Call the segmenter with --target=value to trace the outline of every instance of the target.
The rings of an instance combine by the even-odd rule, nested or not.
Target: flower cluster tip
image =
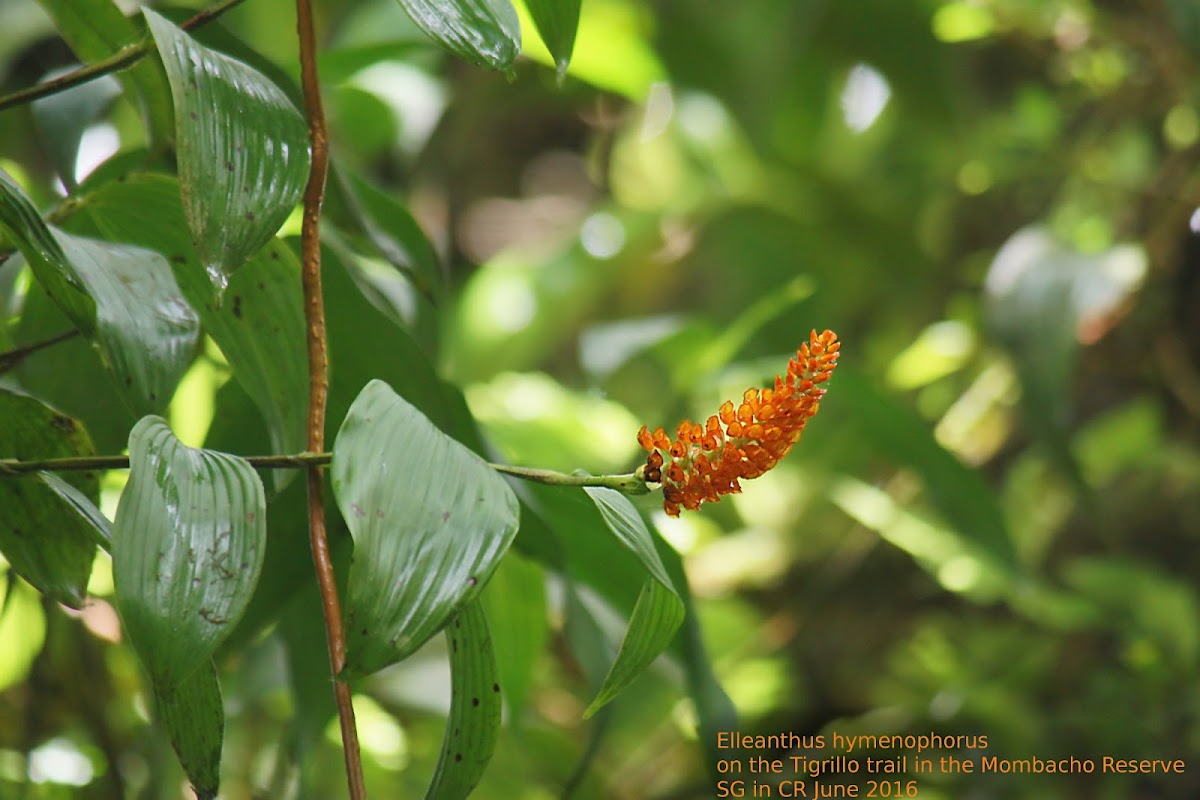
[[[760,476],[780,461],[800,438],[807,422],[817,413],[824,388],[836,366],[840,342],[831,330],[819,334],[814,330],[787,365],[786,375],[777,376],[773,387],[746,390],[739,404],[727,401],[703,424],[685,420],[679,424],[673,441],[661,427],[652,432],[644,425],[638,433],[638,442],[649,454],[645,465],[638,470],[648,484],[662,484],[666,514],[677,517],[681,509],[696,510],[704,502],[718,502],[722,495],[741,492],[740,481]]]

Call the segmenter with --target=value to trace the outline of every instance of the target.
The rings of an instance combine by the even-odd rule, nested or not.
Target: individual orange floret
[[[676,427],[676,438],[672,441],[661,427],[652,432],[644,425],[638,433],[638,442],[649,454],[643,474],[648,483],[663,483],[664,509],[669,516],[678,516],[681,509],[696,510],[704,502],[718,502],[721,496],[742,491],[739,481],[760,476],[781,460],[798,440],[808,420],[818,412],[820,400],[826,390],[818,385],[827,382],[836,366],[840,344],[835,333],[827,330],[820,334],[814,331],[789,362],[785,376],[776,376],[773,388],[747,389],[738,405],[728,400],[703,425],[686,419]]]

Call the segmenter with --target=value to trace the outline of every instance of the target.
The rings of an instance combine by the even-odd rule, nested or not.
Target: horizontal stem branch
[[[526,480],[551,485],[571,487],[601,487],[610,488],[629,494],[645,493],[650,490],[640,472],[608,475],[574,475],[550,470],[490,463],[491,467],[499,472]],[[46,459],[24,459],[0,458],[0,478],[18,476],[40,471],[54,472],[123,469],[129,469],[129,456],[88,456]],[[324,452],[240,457],[256,469],[300,469],[312,466],[327,466],[331,461],[332,453]]]

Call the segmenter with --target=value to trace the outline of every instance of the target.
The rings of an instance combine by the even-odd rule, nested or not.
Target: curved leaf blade
[[[643,586],[630,618],[628,627],[619,651],[597,695],[584,713],[588,718],[618,694],[635,679],[669,646],[685,615],[685,606],[674,587],[658,554],[649,531],[641,517],[625,495],[608,488],[586,487],[585,491],[598,508],[605,523],[622,544],[636,555],[651,577]]]
[[[585,712],[584,717],[589,718],[636,679],[668,646],[684,618],[684,608],[674,590],[654,580],[649,580],[643,586],[616,659],[611,667],[603,685]]]
[[[209,277],[219,294],[225,290],[230,274],[264,245],[278,230],[301,196],[308,174],[310,155],[306,123],[283,92],[260,72],[242,62],[205,47],[154,11],[143,10],[163,61],[171,87],[176,115],[176,137],[183,204],[196,250]]]
[[[439,630],[455,610],[478,594],[515,536],[518,519],[517,501],[507,483],[478,456],[440,431],[420,412],[381,381],[373,380],[359,394],[342,424],[334,443],[331,475],[333,491],[356,544],[348,580],[346,609],[347,659],[343,677],[364,675],[407,657]]]
[[[501,694],[494,651],[486,617],[479,601],[475,599],[463,604],[446,627],[451,669],[451,705],[439,759],[425,800],[464,800],[478,783],[493,755],[501,727]]]
[[[75,608],[82,607],[95,552],[95,545],[89,524],[38,474],[0,479],[0,550],[15,571],[47,597]],[[72,418],[55,411],[32,397],[0,390],[0,458],[39,458],[90,455],[94,452],[88,432]],[[93,501],[99,498],[99,481],[96,472],[71,473],[72,489]]]
[[[574,47],[576,34],[578,27],[582,0],[525,0],[529,13],[533,19],[542,40],[554,60],[560,81],[566,73]]]
[[[235,456],[183,446],[160,417],[144,417],[129,436],[130,478],[120,500],[112,533],[113,576],[118,606],[134,648],[157,683],[175,687],[209,659],[243,614],[261,571],[266,536],[264,491],[257,474],[245,461]]]
[[[193,357],[199,338],[199,317],[183,297],[165,259],[152,251],[137,247],[94,240],[56,231],[55,235],[75,272],[95,302],[95,341],[136,413],[150,413],[165,408]]]
[[[138,414],[164,409],[191,360],[199,335],[199,318],[183,297],[165,260],[155,252],[136,247],[88,239],[52,229],[43,222],[21,188],[0,169],[0,229],[8,231],[30,265],[36,279],[65,314],[99,348],[125,399]]]
[[[193,673],[177,684],[154,683],[158,713],[186,775],[200,800],[213,800],[217,795],[219,787],[219,770],[223,740],[224,720],[222,701],[216,671],[211,659],[207,659]]]
[[[509,71],[522,46],[519,21],[509,0],[399,0],[400,4],[417,25],[429,36],[460,57],[474,64],[505,72]]]
[[[71,229],[115,241],[132,243],[155,250],[169,259],[184,295],[199,314],[205,328],[228,361],[236,379],[248,393],[266,421],[273,453],[292,453],[304,449],[306,405],[295,400],[307,394],[307,368],[300,270],[295,254],[281,241],[271,240],[230,277],[227,292],[228,302],[220,302],[194,255],[180,199],[178,183],[170,176],[139,174],[119,183],[108,183],[81,199],[74,214],[63,224]],[[274,475],[276,489],[280,489],[295,473],[279,469]]]

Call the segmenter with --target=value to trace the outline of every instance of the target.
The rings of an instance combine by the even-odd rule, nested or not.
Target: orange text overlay
[[[715,796],[719,798],[765,797],[792,798],[916,798],[925,784],[947,787],[953,776],[993,774],[1010,775],[1154,775],[1163,778],[1184,774],[1188,766],[1184,759],[1129,757],[1106,755],[1094,757],[1007,757],[991,752],[987,735],[940,734],[936,733],[884,735],[845,734],[835,731],[825,734],[802,735],[791,732],[761,735],[727,731],[717,734],[716,743],[720,756],[715,766],[718,774]]]

